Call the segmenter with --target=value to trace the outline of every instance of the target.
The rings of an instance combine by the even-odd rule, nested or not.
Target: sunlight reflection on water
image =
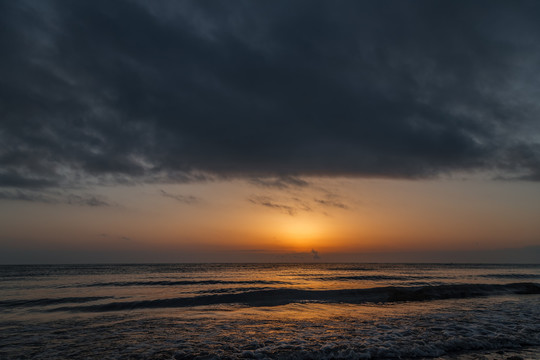
[[[449,357],[481,351],[513,351],[536,356],[536,347],[540,346],[540,294],[516,294],[509,282],[520,283],[516,291],[539,289],[534,285],[540,274],[540,266],[321,264],[293,265],[244,265],[166,265],[67,267],[4,267],[0,269],[0,282],[3,286],[0,301],[0,358],[15,359],[27,357],[38,359],[99,358],[191,358],[195,357],[262,358],[336,358]],[[404,290],[404,299],[424,301],[388,301],[387,295]],[[413,289],[429,289],[421,293],[424,298],[408,297]],[[437,296],[447,295],[461,297],[463,291],[467,297],[437,300]],[[357,296],[372,300],[354,304]],[[490,287],[496,283],[503,287]]]

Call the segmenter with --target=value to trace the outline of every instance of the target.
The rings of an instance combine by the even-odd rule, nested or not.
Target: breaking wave
[[[202,306],[224,304],[242,304],[252,306],[274,306],[305,302],[344,303],[358,304],[363,303],[378,303],[412,301],[424,301],[446,299],[469,298],[508,294],[540,294],[540,285],[533,283],[513,283],[509,284],[469,284],[409,287],[382,287],[366,289],[316,290],[289,289],[285,288],[249,291],[231,294],[219,294],[177,298],[134,301],[112,302],[101,304],[56,307],[45,311],[95,312],[124,311],[128,310]]]

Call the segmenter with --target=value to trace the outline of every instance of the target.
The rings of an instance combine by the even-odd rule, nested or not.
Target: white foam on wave
[[[5,323],[0,330],[4,335],[0,341],[0,358],[20,358],[31,354],[34,359],[101,358],[121,358],[136,357],[144,359],[163,358],[263,358],[363,359],[420,358],[452,357],[473,352],[528,349],[540,346],[540,325],[539,295],[528,295],[475,299],[440,300],[423,303],[408,303],[373,305],[329,304],[297,304],[268,308],[233,308],[223,311],[211,308],[205,313],[202,309],[149,311],[138,313],[99,315],[86,319],[54,321],[39,326],[11,323],[9,329]]]

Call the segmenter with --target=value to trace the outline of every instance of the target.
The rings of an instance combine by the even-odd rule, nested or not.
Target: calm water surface
[[[0,266],[0,359],[137,359],[244,358],[342,358],[371,359],[414,358],[473,359],[477,358],[506,359],[512,356],[540,359],[540,265],[286,264],[162,264],[156,265],[102,265]]]

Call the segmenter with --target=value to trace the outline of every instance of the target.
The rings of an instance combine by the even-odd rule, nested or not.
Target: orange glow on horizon
[[[319,180],[318,187],[336,189],[341,195],[339,202],[348,206],[344,208],[317,202],[327,196],[314,186],[292,192],[265,189],[264,193],[277,208],[249,202],[250,196],[263,192],[260,188],[238,181],[168,187],[156,187],[101,189],[104,196],[124,207],[76,207],[65,204],[36,204],[29,202],[13,202],[1,212],[0,223],[7,246],[29,249],[78,249],[82,252],[121,252],[199,254],[192,259],[218,261],[232,259],[240,261],[264,260],[281,262],[283,254],[302,254],[307,259],[312,259],[311,250],[316,250],[324,261],[331,254],[360,254],[423,251],[488,251],[513,247],[537,246],[540,230],[537,218],[540,208],[540,194],[533,185],[520,185],[521,193],[506,183],[431,181],[416,182],[390,181],[351,181]],[[191,194],[201,199],[199,203],[185,204],[159,194],[162,188],[173,194]],[[296,210],[291,214],[278,206],[287,206]],[[192,260],[187,254],[179,259]]]

